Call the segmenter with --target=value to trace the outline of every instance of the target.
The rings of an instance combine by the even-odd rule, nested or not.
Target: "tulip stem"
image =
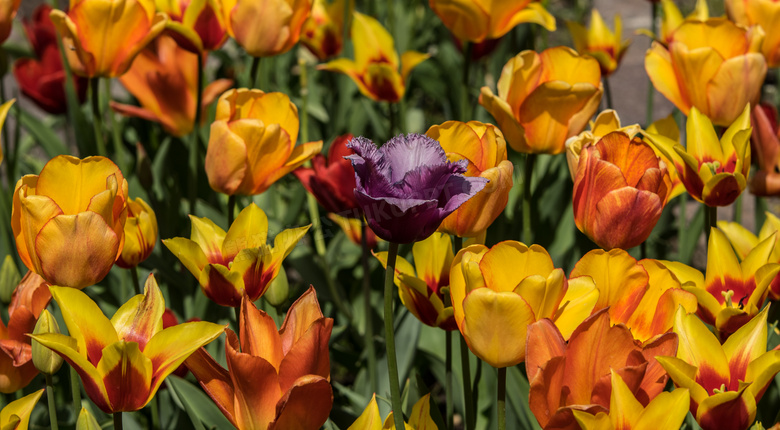
[[[70,377],[72,397],[73,404],[75,416],[77,416],[80,412],[82,407],[81,400],[81,394],[80,379],[78,374],[75,368],[72,365],[70,368]]]
[[[228,230],[231,225],[232,225],[234,218],[234,212],[236,204],[236,196],[231,194],[228,198],[227,209],[227,224]]]
[[[122,412],[115,412],[113,413],[113,417],[114,429],[117,430],[123,430]]]
[[[159,396],[154,396],[151,401],[152,429],[155,430],[160,430],[159,405]]]
[[[606,105],[607,109],[613,109],[613,102],[611,89],[610,85],[609,78],[605,76],[603,79],[604,93],[606,101]]]
[[[365,321],[365,346],[367,354],[369,379],[372,392],[376,393],[378,389],[377,374],[377,366],[376,351],[374,347],[373,312],[371,296],[369,258],[370,250],[368,246],[367,235],[367,226],[364,221],[361,226],[361,246],[362,250],[361,257],[361,261],[363,272],[362,288],[363,290]]]
[[[523,242],[527,245],[531,246],[533,239],[532,235],[531,216],[531,183],[533,175],[533,170],[536,158],[536,154],[528,153],[525,159],[524,177],[523,186],[524,187],[522,204],[523,212]]]
[[[453,332],[449,330],[445,330],[446,351],[445,352],[445,383],[446,407],[447,429],[452,430],[454,429],[454,407],[452,375],[452,342]],[[444,301],[449,302],[449,299]],[[446,298],[449,295],[445,295]]]
[[[707,221],[705,228],[706,238],[709,239],[712,228],[717,228],[717,206],[705,206],[706,213],[706,217]]]
[[[198,65],[196,81],[196,109],[194,119],[191,143],[189,163],[190,172],[189,185],[189,213],[194,215],[196,209],[198,194],[198,176],[199,170],[198,163],[200,159],[200,130],[202,110],[203,86],[203,54],[199,52],[197,56]]]
[[[470,120],[469,101],[470,75],[471,65],[471,60],[473,47],[473,43],[467,41],[463,41],[463,59],[462,82],[461,105],[461,119],[464,123]]]
[[[401,429],[405,428],[401,401],[398,370],[395,345],[393,317],[393,304],[394,296],[393,292],[395,267],[399,244],[391,241],[389,246],[384,284],[384,320],[386,335],[387,359],[393,414],[396,429]]]
[[[506,372],[506,368],[498,368],[497,407],[497,412],[498,430],[506,430],[506,378],[507,380]]]
[[[734,222],[741,224],[742,217],[743,197],[744,194],[740,194],[738,198],[736,199],[734,207]]]
[[[460,336],[460,342],[461,362],[464,396],[465,420],[465,430],[473,430],[475,427],[476,416],[474,410],[473,396],[471,384],[470,359],[468,347],[463,336]]]
[[[99,100],[99,78],[95,77],[90,78],[91,99],[93,118],[93,123],[98,155],[107,156],[107,152],[103,136],[103,132],[102,115],[100,111]]]
[[[112,139],[114,147],[115,156],[117,159],[117,163],[121,170],[128,171],[129,167],[126,162],[122,145],[121,133],[119,127],[118,122],[115,117],[113,110],[109,109],[107,113],[112,131]],[[106,96],[110,103],[111,97],[111,82],[109,78],[104,79]]]
[[[653,121],[654,99],[654,94],[655,90],[652,81],[648,78],[648,86],[646,98],[646,116],[645,127],[649,126]],[[658,27],[657,23],[658,19],[658,2],[650,2],[651,10],[651,31],[657,38],[658,31]]]
[[[389,136],[388,140],[392,138],[396,135],[397,131],[398,124],[397,111],[395,107],[394,103],[388,102],[388,111],[390,123],[389,126]]]
[[[128,270],[130,270],[135,295],[137,295],[141,294],[141,289],[138,275],[137,266],[134,266]]]
[[[254,88],[264,90],[261,86],[261,78],[260,73],[262,72],[261,67],[261,57],[253,57],[250,73],[249,80],[253,87]]]
[[[56,405],[56,401],[54,396],[55,392],[54,386],[52,382],[52,375],[45,375],[46,393],[48,405],[49,412],[50,424],[52,430],[58,430],[58,423]]]

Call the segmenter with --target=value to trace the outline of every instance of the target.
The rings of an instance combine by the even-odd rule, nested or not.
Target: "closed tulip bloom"
[[[780,233],[776,234],[780,229],[780,218],[770,212],[765,212],[766,219],[757,236],[736,222],[718,221],[718,227],[727,237],[740,260],[744,261],[754,248],[756,248],[760,242],[774,236],[775,240],[773,250],[768,261],[772,263],[780,263],[780,245],[777,244],[780,239]],[[780,274],[771,283],[769,287],[769,298],[774,301],[780,300]]]
[[[647,239],[658,221],[668,199],[671,183],[665,164],[661,162],[650,146],[637,137],[631,139],[623,132],[613,132],[606,135],[594,145],[584,148],[581,153],[576,177],[574,181],[573,202],[574,217],[577,228],[603,249],[621,248],[626,249],[639,245]]]
[[[598,10],[594,8],[591,14],[590,26],[587,28],[576,22],[567,22],[576,50],[581,53],[593,56],[599,63],[602,75],[607,76],[613,73],[617,68],[632,40],[622,40],[622,23],[620,15],[614,15],[614,33],[609,29]]]
[[[603,92],[599,63],[592,57],[579,55],[572,49],[565,47],[554,47],[539,53],[532,51],[523,51],[513,58],[504,66],[497,85],[498,95],[494,95],[490,88],[482,87],[479,102],[495,119],[510,146],[516,151],[526,153],[540,153],[557,154],[563,152],[566,139],[581,132],[597,109]]]
[[[455,320],[471,351],[481,359],[496,368],[513,366],[526,360],[526,348],[527,326],[536,321],[546,318],[553,319],[567,338],[572,332],[591,312],[599,295],[592,281],[584,278],[567,281],[562,269],[555,269],[547,251],[538,245],[527,246],[516,241],[503,241],[491,248],[480,245],[473,245],[461,250],[453,260],[450,276],[450,290]]]
[[[104,157],[89,157],[81,159],[65,155],[60,155],[50,160],[38,175],[25,175],[17,182],[13,197],[13,206],[11,223],[18,253],[26,266],[52,284],[80,289],[102,281],[121,254],[125,239],[124,230],[127,214],[128,184],[118,167],[110,160]]]
[[[481,42],[487,39],[495,39],[504,35],[520,23],[537,23],[549,31],[555,31],[556,27],[555,19],[544,7],[541,2],[530,0],[508,1],[473,0],[429,0],[430,7],[437,14],[444,24],[458,39],[473,42]]]
[[[406,86],[405,82],[412,69],[429,57],[429,55],[414,51],[407,51],[401,55],[400,61],[391,35],[377,20],[369,16],[354,11],[351,26],[351,33],[354,44],[354,60],[340,58],[319,66],[318,69],[342,73],[350,77],[355,83],[362,94],[376,101],[382,101],[396,103],[401,100],[405,92]]]
[[[227,233],[207,218],[200,218],[190,215],[192,226],[191,239],[177,238],[162,240],[165,245],[199,281],[202,290],[209,299],[222,306],[239,307],[244,294],[254,301],[261,297],[280,270],[282,262],[308,230],[310,226],[301,227],[282,231],[275,237],[273,248],[266,243],[268,228],[268,220],[264,212],[253,203],[242,210],[229,229]]]
[[[712,18],[705,21],[685,21],[674,33],[667,48],[655,41],[645,55],[645,68],[655,88],[687,116],[694,106],[716,125],[727,126],[737,120],[746,104],[757,102],[767,69],[766,61],[760,51],[764,32],[758,27],[746,29],[722,18]]]
[[[9,37],[13,25],[13,21],[21,4],[21,0],[0,0],[0,44],[4,42]]]
[[[253,195],[262,193],[279,178],[292,171],[321,151],[322,141],[304,143],[296,146],[299,128],[298,110],[287,96],[281,93],[264,93],[258,90],[235,89],[222,94],[218,101],[215,120],[212,124],[205,162],[205,169],[212,189],[230,195]]]
[[[688,193],[698,201],[708,206],[727,206],[733,203],[745,188],[750,169],[750,150],[749,141],[751,133],[750,120],[750,105],[745,105],[741,115],[728,128],[719,139],[711,121],[696,108],[692,108],[686,125],[687,137],[687,148],[665,136],[648,132],[645,134],[655,147],[671,161]]]
[[[155,0],[157,10],[167,14],[169,19],[166,23],[167,32],[175,37],[182,47],[194,53],[217,50],[222,46],[227,39],[227,33],[224,21],[224,15],[222,11],[222,2],[218,0]]]
[[[426,239],[415,243],[412,249],[414,265],[399,255],[396,262],[394,281],[399,290],[399,295],[402,303],[418,320],[427,325],[441,328],[448,331],[457,330],[451,305],[446,307],[444,297],[444,288],[449,286],[450,268],[454,257],[450,235],[435,233]],[[387,263],[387,251],[373,254],[382,264],[386,269]]]
[[[221,0],[223,18],[228,34],[253,57],[265,57],[277,55],[288,51],[298,42],[304,22],[310,15],[312,7],[312,0]]]
[[[695,316],[678,312],[675,319],[674,331],[679,335],[680,343],[676,356],[658,356],[657,360],[667,371],[677,387],[688,388],[690,395],[690,411],[703,430],[732,429],[747,429],[754,421],[756,414],[756,405],[780,369],[780,350],[766,351],[767,339],[767,307],[722,344],[703,322]]]
[[[135,267],[150,256],[156,244],[158,235],[158,229],[156,215],[150,206],[139,197],[134,200],[129,199],[127,203],[127,220],[124,228],[125,234],[125,242],[120,257],[116,263],[119,267],[126,268],[130,268]]]
[[[35,340],[31,340],[31,359],[36,369],[43,374],[50,376],[56,373],[61,367],[63,360],[57,353],[43,346]],[[40,315],[32,333],[36,335],[47,333],[61,333],[59,326],[54,316],[45,308]]]
[[[7,325],[0,321],[0,393],[12,393],[27,386],[38,373],[32,359],[32,351],[31,342],[27,334],[32,333],[36,325],[36,321],[51,299],[48,289],[49,284],[33,272],[28,272],[15,289],[10,303],[8,307],[9,320]]]
[[[224,326],[206,322],[193,322],[162,329],[162,318],[165,307],[164,299],[155,279],[151,274],[145,283],[144,295],[137,295],[121,306],[110,320],[103,313],[96,303],[82,292],[71,288],[51,287],[51,292],[61,311],[70,336],[50,333],[30,336],[42,345],[55,351],[78,372],[87,395],[102,411],[108,413],[136,411],[144,407],[154,396],[166,377],[178,367],[194,351],[217,338],[225,330]]]
[[[111,107],[116,111],[125,115],[138,117],[161,124],[167,133],[177,137],[185,136],[193,130],[197,109],[204,110],[220,94],[232,86],[233,81],[228,79],[217,79],[205,87],[202,94],[201,106],[197,108],[198,68],[197,55],[183,49],[169,36],[161,35],[137,56],[129,70],[119,78],[120,82],[140,103],[142,107],[111,102]]]
[[[395,429],[394,422],[392,410],[385,419],[383,424],[376,398],[376,394],[374,394],[371,400],[360,416],[356,420],[347,430],[374,430]],[[430,394],[426,394],[419,399],[413,406],[408,423],[405,422],[406,428],[410,430],[429,430],[438,428],[431,416],[430,405]]]
[[[411,134],[396,136],[379,148],[366,138],[360,137],[353,139],[348,147],[356,153],[348,157],[353,165],[357,184],[354,192],[370,227],[378,237],[394,243],[410,243],[427,238],[436,230],[445,218],[486,186],[487,178],[464,176],[468,165],[466,160],[450,162],[438,142],[424,135]]]
[[[37,391],[7,404],[0,412],[0,426],[6,430],[28,430],[30,417],[35,407],[43,393],[45,389],[41,389]]]
[[[333,326],[333,319],[323,317],[314,288],[310,287],[290,308],[281,327],[278,331],[274,320],[244,296],[239,319],[240,337],[228,328],[225,354],[228,367],[224,368],[202,348],[185,362],[203,388],[230,422],[239,430],[283,430],[288,429],[319,430],[327,419],[332,406],[333,396],[330,384],[330,364],[328,346]]]
[[[636,124],[626,126],[622,126],[617,112],[611,109],[607,109],[599,113],[595,120],[589,122],[589,130],[586,130],[566,140],[565,145],[567,162],[572,180],[575,179],[582,149],[594,144],[598,142],[604,136],[614,131],[620,131],[632,138],[641,131],[640,125]]]
[[[750,192],[758,196],[775,196],[780,194],[780,130],[777,119],[777,112],[774,106],[762,103],[753,107],[751,115],[751,123],[753,128],[752,141],[760,170],[749,180]]]
[[[507,158],[506,142],[500,130],[496,126],[475,121],[467,122],[450,121],[430,127],[426,135],[440,142],[450,161],[466,160],[469,164],[464,176],[485,178],[489,181],[483,189],[444,220],[438,230],[462,237],[474,237],[484,232],[504,210],[508,200],[508,196],[513,184],[513,165]]]
[[[51,18],[62,40],[70,67],[76,75],[88,77],[114,77],[122,75],[127,71],[136,55],[150,42],[165,29],[166,18],[164,14],[156,13],[154,0],[71,0],[68,13],[58,10],[51,11]]]
[[[350,12],[354,7],[354,0],[314,0],[311,15],[304,24],[300,40],[321,62],[340,53],[343,45],[343,36],[345,7],[349,7]]]
[[[731,20],[746,27],[755,26],[760,26],[766,34],[761,51],[766,59],[768,66],[772,68],[780,66],[780,28],[777,27],[780,22],[780,4],[775,0],[726,0],[725,3],[727,14]]]
[[[356,184],[354,171],[349,160],[344,158],[355,153],[346,146],[354,137],[350,134],[337,137],[331,144],[328,150],[327,158],[321,154],[316,154],[311,160],[311,167],[300,167],[292,172],[298,178],[306,190],[313,195],[326,211],[346,217],[362,218],[354,192]]]

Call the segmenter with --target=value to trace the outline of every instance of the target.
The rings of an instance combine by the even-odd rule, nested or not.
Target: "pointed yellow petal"
[[[723,349],[728,360],[731,372],[741,380],[751,382],[743,377],[747,372],[748,365],[766,352],[767,334],[767,316],[769,307],[765,307],[764,310],[754,317],[746,324],[741,327],[729,337],[723,345]]]
[[[162,329],[162,317],[165,310],[164,299],[154,276],[150,274],[146,281],[144,294],[135,296],[119,308],[112,318],[111,323],[116,330],[118,338],[129,342],[137,342],[142,350],[151,338]]]
[[[268,220],[266,215],[255,203],[251,203],[250,205],[243,209],[233,222],[228,231],[222,244],[222,254],[225,259],[230,260],[238,254],[242,250],[248,248],[255,248],[266,244],[268,229]]]
[[[14,430],[28,430],[30,416],[35,406],[38,402],[43,393],[44,389],[39,390],[7,404],[0,412],[0,422],[4,425],[10,421],[13,416],[17,416],[19,420],[18,424],[14,427]]]
[[[198,279],[203,269],[208,263],[206,256],[200,246],[192,240],[184,238],[175,238],[162,240],[163,244],[169,249],[194,276]]]
[[[568,287],[564,296],[560,303],[553,320],[564,338],[568,340],[572,333],[592,312],[598,300],[599,292],[592,278],[588,276],[581,276],[568,280]]]
[[[717,223],[719,229],[724,233],[731,243],[740,259],[744,260],[752,249],[758,244],[758,237],[738,223],[722,220]]]
[[[59,306],[63,315],[63,319],[72,338],[76,339],[78,347],[77,351],[92,363],[98,363],[102,354],[103,349],[119,340],[115,329],[108,318],[104,315],[101,309],[84,292],[71,288],[51,286],[50,289],[52,296]]]
[[[677,429],[678,429],[684,421],[689,410],[690,402],[689,390],[685,388],[678,388],[671,392],[664,392],[653,398],[630,429],[635,430]]]
[[[371,400],[363,412],[351,426],[346,430],[382,430],[382,422],[381,417],[376,399],[376,394],[374,394]]]

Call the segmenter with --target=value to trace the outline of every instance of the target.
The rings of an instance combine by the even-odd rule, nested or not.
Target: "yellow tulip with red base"
[[[609,29],[598,10],[594,8],[591,14],[590,26],[587,28],[576,22],[567,22],[568,26],[571,33],[576,50],[582,54],[592,55],[599,62],[603,76],[608,76],[616,70],[632,40],[622,41],[622,21],[620,15],[615,15],[614,22],[614,32]]]
[[[376,394],[374,394],[371,400],[362,413],[356,420],[347,430],[396,430],[392,411],[388,414],[383,423],[380,413],[378,405],[376,401]],[[407,430],[432,430],[438,428],[431,416],[430,407],[430,394],[426,394],[419,399],[413,406],[408,422],[404,423]]]
[[[757,247],[759,243],[771,237],[775,238],[773,250],[768,261],[774,263],[780,263],[780,245],[778,245],[780,235],[775,232],[780,231],[780,218],[770,212],[765,212],[766,219],[757,236],[736,222],[718,221],[718,227],[727,237],[731,243],[740,261],[744,261],[753,249]],[[780,274],[771,283],[769,287],[769,298],[774,301],[780,300]]]

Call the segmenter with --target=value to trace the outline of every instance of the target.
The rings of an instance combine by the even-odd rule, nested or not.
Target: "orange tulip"
[[[727,14],[733,21],[746,27],[755,26],[760,26],[766,34],[761,50],[770,68],[772,68],[780,66],[780,4],[775,0],[726,0],[725,3]]]
[[[582,150],[574,183],[573,206],[576,227],[603,249],[621,248],[626,249],[639,245],[647,239],[660,218],[672,186],[666,167],[655,154],[651,147],[638,137],[631,139],[623,132],[613,132],[606,135],[594,145],[588,146]]]
[[[170,19],[166,23],[167,32],[179,42],[181,46],[190,51],[196,53],[206,51],[211,51],[219,49],[227,39],[227,32],[223,21],[222,4],[221,0],[155,0],[157,10],[167,14]]]
[[[778,125],[777,112],[773,105],[766,104],[759,104],[754,107],[751,114],[752,132],[752,141],[760,170],[750,179],[749,186],[752,193],[759,196],[774,196],[780,194],[780,129]]]
[[[613,73],[617,68],[632,40],[622,41],[622,22],[620,16],[616,14],[614,18],[614,33],[610,31],[598,10],[594,8],[591,14],[590,28],[587,28],[576,22],[567,22],[576,50],[581,53],[593,56],[600,64],[602,76],[607,76]]]
[[[586,130],[566,140],[565,144],[567,161],[571,179],[575,179],[582,149],[587,147],[596,143],[604,136],[614,131],[620,131],[632,138],[641,131],[640,125],[636,124],[626,126],[622,126],[617,112],[611,109],[607,109],[599,113],[595,120],[589,122],[589,130]]]
[[[477,176],[489,179],[488,185],[446,218],[439,227],[439,231],[463,237],[474,237],[484,232],[504,210],[508,200],[508,195],[513,183],[513,165],[507,158],[506,143],[500,130],[495,126],[475,121],[464,123],[456,121],[449,121],[439,125],[435,125],[429,128],[426,135],[440,142],[450,161],[464,160],[468,161],[468,168],[464,176]]]
[[[645,68],[655,88],[687,116],[693,106],[718,125],[727,126],[735,121],[746,104],[757,102],[767,69],[766,61],[759,51],[763,37],[763,31],[758,27],[745,29],[723,18],[712,18],[705,21],[685,21],[674,33],[667,48],[655,41],[647,52],[645,58]]]
[[[566,139],[581,132],[597,109],[603,92],[599,64],[594,58],[580,55],[568,47],[554,47],[539,53],[524,50],[505,65],[498,82],[496,97],[489,87],[482,87],[479,102],[496,120],[507,141],[514,150],[525,153],[540,153],[557,154],[563,152]]]
[[[53,10],[50,16],[63,42],[70,66],[76,75],[90,77],[113,77],[121,75],[127,71],[136,55],[150,42],[164,30],[167,18],[164,14],[155,13],[154,0],[70,0],[70,7],[68,13],[58,10]]]
[[[140,103],[141,107],[111,102],[112,109],[125,115],[138,117],[160,123],[167,132],[177,137],[185,136],[193,130],[196,111],[198,67],[197,56],[179,47],[172,38],[162,35],[139,54],[128,71],[118,79]],[[203,91],[200,109],[203,111],[218,95],[232,86],[233,81],[226,79],[218,79],[207,86]]]
[[[33,332],[37,320],[41,313],[47,306],[51,298],[48,288],[49,284],[33,272],[29,271],[14,290],[12,298],[8,308],[9,320],[7,326],[0,320],[0,393],[12,393],[27,386],[38,373],[32,360],[32,353],[31,342],[27,334]]]
[[[320,61],[324,61],[331,57],[338,55],[342,51],[345,7],[350,8],[348,13],[351,17],[354,6],[354,0],[335,0],[330,2],[326,0],[314,0],[311,15],[304,24],[300,40]]]
[[[469,0],[429,0],[430,7],[437,14],[444,24],[458,39],[474,42],[481,42],[487,39],[496,39],[504,35],[520,23],[537,23],[549,31],[555,31],[556,27],[555,19],[544,7],[540,2],[531,0],[509,1]]]
[[[4,42],[9,36],[11,32],[13,21],[21,4],[21,0],[0,0],[0,44]]]
[[[377,20],[369,16],[354,11],[351,27],[351,33],[354,43],[355,61],[343,58],[334,60],[318,67],[319,70],[326,70],[345,74],[353,80],[362,94],[376,101],[384,101],[394,103],[399,102],[405,93],[405,82],[412,69],[430,56],[414,51],[407,51],[401,55],[400,61],[391,35]]]
[[[126,268],[130,268],[135,267],[150,256],[156,244],[158,235],[158,229],[156,215],[149,205],[139,197],[134,200],[129,199],[127,203],[128,215],[124,229],[125,235],[125,242],[120,257],[116,263],[119,267]]]
[[[17,251],[26,266],[52,284],[80,289],[98,282],[104,278],[121,254],[125,240],[124,231],[127,215],[128,184],[118,167],[110,160],[104,157],[89,157],[81,159],[61,154],[49,161],[38,175],[25,175],[18,181],[14,192],[11,224],[15,238]]]
[[[312,5],[312,0],[221,0],[222,6],[223,18],[228,34],[253,57],[264,57],[277,55],[288,51],[297,43],[304,23],[311,13]]]
[[[330,384],[330,366],[328,346],[334,320],[323,317],[313,286],[290,307],[282,327],[277,331],[274,320],[245,297],[242,302],[239,320],[240,338],[231,330],[227,329],[226,358],[229,371],[220,366],[203,348],[187,359],[186,364],[228,420],[239,430],[280,430],[289,429],[318,430],[327,419],[332,406],[333,396]]]
[[[277,180],[312,158],[321,151],[322,141],[310,142],[296,146],[299,124],[297,108],[286,95],[279,93],[264,93],[260,90],[234,89],[225,93],[219,98],[215,120],[212,124],[205,162],[205,169],[212,189],[230,195],[238,194],[253,195],[262,193]]]

